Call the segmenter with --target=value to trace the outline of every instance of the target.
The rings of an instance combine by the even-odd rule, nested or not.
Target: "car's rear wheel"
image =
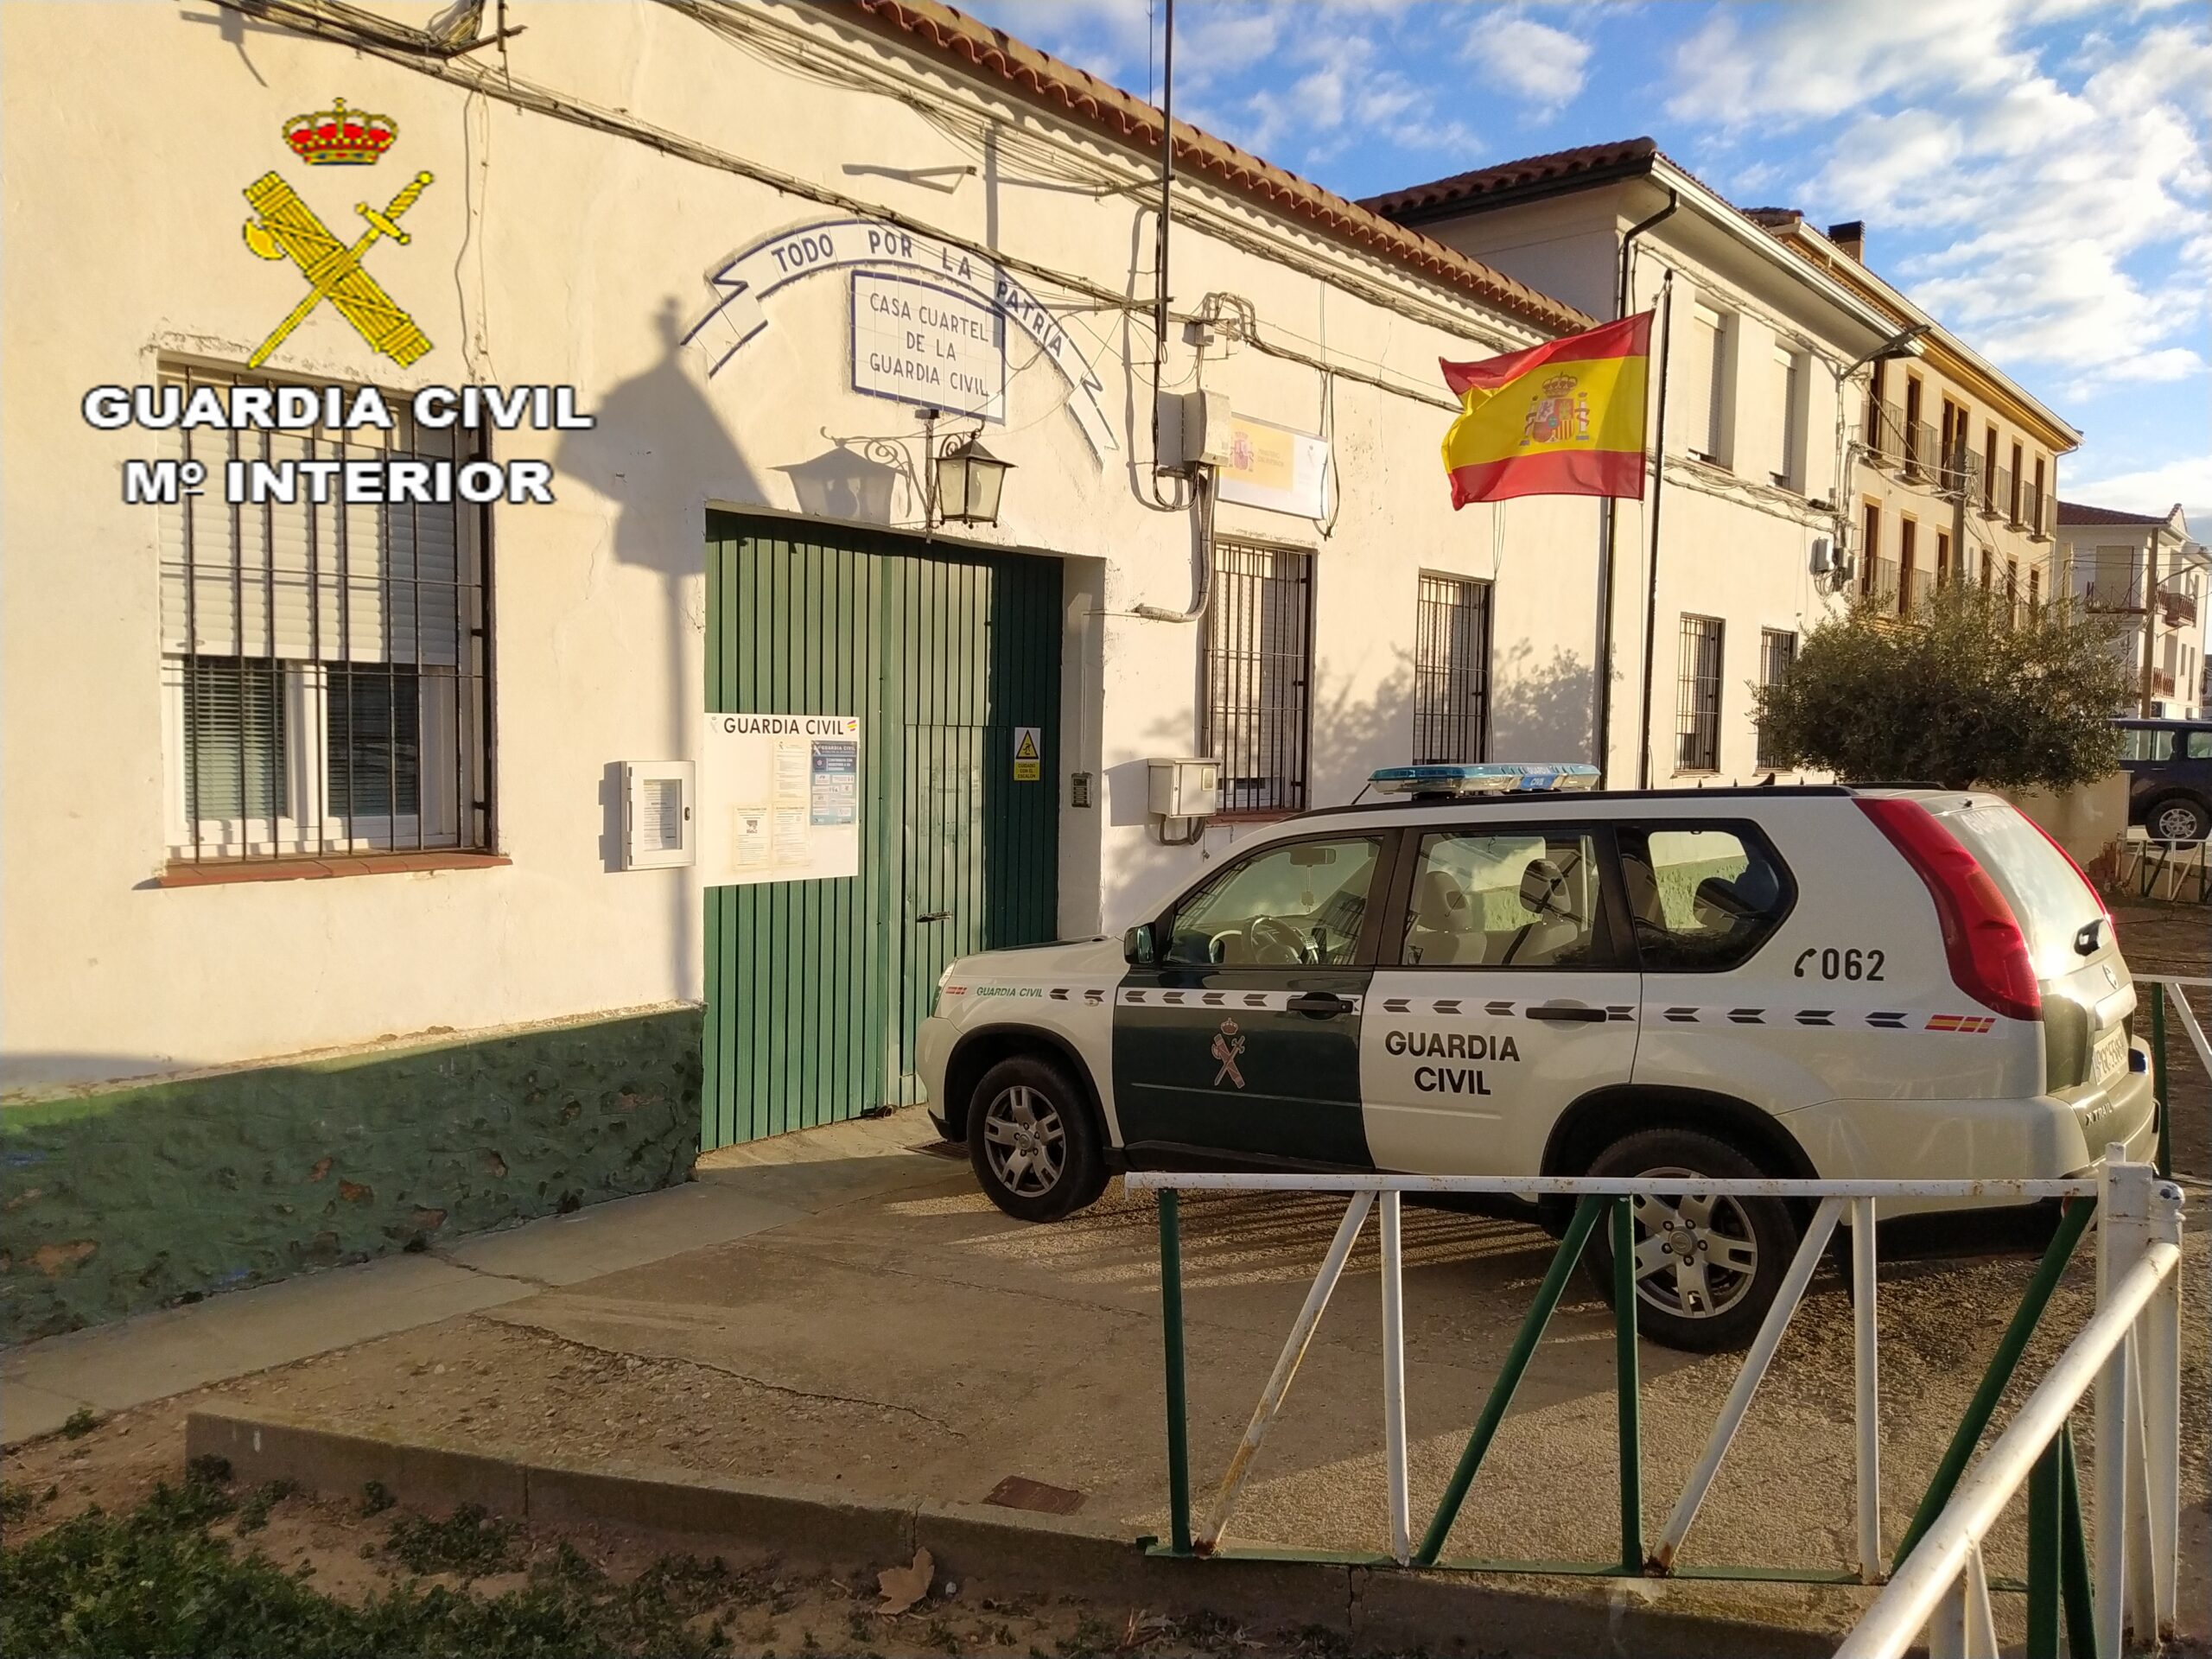
[[[969,1103],[967,1122],[971,1165],[986,1195],[1005,1213],[1022,1220],[1041,1222],[1060,1219],[1095,1201],[1107,1180],[1096,1121],[1083,1090],[1061,1066],[1039,1057],[1023,1055],[1002,1060],[984,1072]]]
[[[2196,841],[2205,839],[2212,823],[2212,817],[2202,804],[2185,797],[2170,797],[2154,804],[2146,819],[2152,838],[2162,841]]]
[[[1590,1167],[1591,1175],[1683,1180],[1680,1194],[1631,1199],[1636,1239],[1636,1280],[1638,1328],[1663,1345],[1694,1352],[1726,1351],[1747,1345],[1769,1311],[1798,1246],[1800,1230],[1785,1201],[1716,1193],[1699,1182],[1774,1175],[1729,1144],[1699,1131],[1661,1127],[1630,1134],[1605,1148]],[[1610,1233],[1602,1224],[1590,1237],[1588,1264],[1609,1306],[1614,1298]]]

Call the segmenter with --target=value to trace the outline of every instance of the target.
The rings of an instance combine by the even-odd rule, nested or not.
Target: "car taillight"
[[[2039,1020],[2042,1007],[2039,986],[2024,935],[2009,903],[1974,856],[1919,803],[1904,798],[1859,797],[1856,804],[1902,854],[1927,887],[1936,909],[1951,975],[1959,989],[1983,1006],[2010,1018]]]

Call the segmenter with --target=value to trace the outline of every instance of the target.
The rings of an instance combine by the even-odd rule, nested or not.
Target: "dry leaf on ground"
[[[878,1573],[879,1589],[884,1599],[876,1611],[886,1616],[896,1616],[907,1611],[928,1595],[934,1573],[934,1562],[927,1549],[918,1549],[910,1566],[887,1569]]]

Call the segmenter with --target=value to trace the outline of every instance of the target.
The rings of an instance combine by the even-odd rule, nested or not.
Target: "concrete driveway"
[[[691,1186],[463,1243],[440,1260],[475,1292],[464,1310],[219,1386],[228,1398],[571,1459],[599,1457],[841,1485],[861,1493],[982,1500],[1010,1475],[1080,1494],[1080,1515],[1166,1530],[1155,1207],[1113,1188],[1095,1209],[1057,1226],[1024,1226],[997,1214],[916,1112],[712,1154]],[[1850,1307],[1840,1279],[1816,1280],[1685,1550],[1683,1562],[1847,1567],[1853,1531]],[[1451,1553],[1523,1560],[1608,1558],[1618,1547],[1611,1318],[1577,1277],[1464,1510]],[[1220,1477],[1342,1211],[1337,1199],[1189,1195],[1183,1207],[1193,1487],[1200,1510]],[[1379,1293],[1370,1223],[1249,1482],[1230,1540],[1368,1549],[1383,1546]],[[1417,1529],[1440,1491],[1553,1248],[1533,1227],[1409,1207],[1406,1224],[1410,1471]],[[1983,1254],[1888,1262],[1883,1274],[1885,1508],[1890,1541],[1899,1535],[2033,1266],[2034,1229],[1986,1217],[1947,1241]],[[1646,1537],[1657,1534],[1736,1372],[1732,1357],[1699,1358],[1643,1346]],[[2183,1624],[2205,1629],[2205,1425],[2191,1413],[2183,1458],[2190,1529]],[[1713,1611],[1833,1620],[1860,1593],[1745,1586],[1700,1590]],[[2024,1370],[2034,1377],[2088,1313],[2094,1274],[2087,1255],[2070,1274]],[[2190,1241],[2185,1398],[2206,1397],[2202,1229]],[[115,1365],[124,1328],[79,1338],[79,1364]],[[1999,1540],[1993,1571],[2019,1570],[2018,1528]],[[315,1281],[341,1330],[336,1274]],[[215,1316],[241,1296],[156,1319]]]

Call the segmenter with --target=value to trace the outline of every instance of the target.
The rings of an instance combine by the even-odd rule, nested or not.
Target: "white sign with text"
[[[859,270],[852,275],[852,386],[858,391],[1002,423],[1005,416],[1007,372],[1004,320],[1001,313],[966,295],[909,277]]]

